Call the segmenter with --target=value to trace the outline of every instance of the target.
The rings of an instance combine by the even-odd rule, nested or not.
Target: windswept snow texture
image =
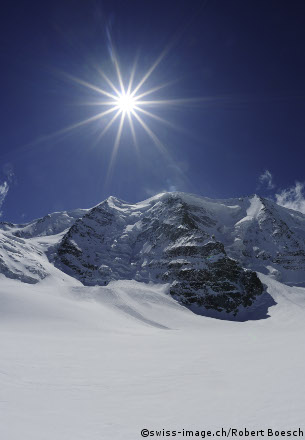
[[[264,275],[259,275],[276,305],[270,308],[270,319],[239,322],[222,321],[196,315],[175,301],[167,292],[168,286],[143,284],[135,281],[114,281],[107,286],[86,287],[73,278],[60,279],[59,271],[37,284],[31,285],[2,277],[0,281],[0,438],[7,440],[29,439],[34,440],[141,440],[140,429],[159,430],[210,430],[234,428],[256,430],[271,428],[275,430],[304,428],[305,398],[304,351],[305,341],[305,288],[288,287]],[[267,438],[258,434],[257,439]]]

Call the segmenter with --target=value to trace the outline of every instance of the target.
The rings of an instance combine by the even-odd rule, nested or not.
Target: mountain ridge
[[[245,197],[216,200],[186,193],[174,192],[159,194],[134,205],[112,196],[90,209],[67,211],[51,214],[22,226],[6,222],[0,223],[0,271],[8,277],[19,279],[23,282],[35,283],[47,277],[53,264],[58,272],[72,276],[85,285],[105,285],[114,280],[129,279],[146,282],[169,283],[171,295],[185,305],[202,307],[208,310],[223,311],[235,315],[248,308],[263,295],[263,287],[255,272],[259,271],[287,284],[302,285],[305,281],[305,214],[282,207],[267,199],[256,195]]]

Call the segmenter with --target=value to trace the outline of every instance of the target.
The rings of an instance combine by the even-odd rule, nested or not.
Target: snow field
[[[255,429],[296,429],[304,426],[305,396],[304,354],[305,338],[305,289],[286,286],[261,274],[261,279],[268,287],[268,291],[277,304],[269,310],[271,317],[263,320],[240,322],[223,321],[196,315],[175,302],[167,293],[166,286],[147,285],[131,281],[112,282],[108,287],[84,287],[67,277],[61,281],[49,278],[36,285],[30,285],[2,278],[0,284],[0,438],[7,440],[102,440],[141,440],[140,429],[217,429],[224,427]]]

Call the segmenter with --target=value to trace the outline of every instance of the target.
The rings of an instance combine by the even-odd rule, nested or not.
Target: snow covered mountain
[[[36,283],[50,274],[51,269],[45,254],[45,250],[52,244],[57,242],[60,238],[60,234],[72,225],[76,219],[85,214],[89,210],[81,209],[72,211],[49,214],[42,218],[26,224],[16,225],[5,222],[0,222],[0,273],[3,273],[6,277],[19,280],[28,283]]]
[[[135,440],[143,428],[158,432],[163,429],[202,431],[203,413],[207,421],[203,428],[215,433],[220,429],[261,429],[257,439],[265,438],[269,429],[297,433],[304,428],[304,334],[305,287],[283,285],[304,282],[304,215],[255,196],[241,199],[213,200],[180,193],[161,194],[134,206],[111,197],[90,210],[56,213],[23,225],[0,223],[0,385],[1,391],[0,438],[15,440],[26,437],[32,440],[75,439]]]
[[[248,308],[259,300],[263,292],[263,286],[255,272],[262,272],[283,283],[302,285],[305,281],[305,215],[279,206],[269,200],[256,196],[224,200],[215,200],[182,193],[162,193],[138,204],[130,204],[111,197],[90,210],[78,210],[71,212],[55,213],[25,225],[0,224],[0,271],[9,278],[17,278],[24,282],[35,283],[55,271],[58,277],[72,276],[86,285],[107,285],[111,280],[133,279],[144,282],[170,283],[170,294],[187,306],[202,306],[206,309],[224,311],[234,314]]]
[[[248,307],[263,290],[261,283],[254,272],[245,270],[234,260],[228,257],[222,243],[213,238],[209,230],[215,226],[215,220],[203,204],[195,204],[184,195],[176,194],[163,194],[139,204],[130,205],[111,197],[91,210],[74,224],[64,236],[55,253],[55,263],[60,269],[77,278],[86,285],[106,285],[110,281],[116,279],[133,279],[146,282],[167,282],[171,284],[170,293],[184,304],[190,305],[195,303],[206,308],[237,313],[239,306]]]

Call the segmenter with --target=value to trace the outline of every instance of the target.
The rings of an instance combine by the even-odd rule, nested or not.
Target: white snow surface
[[[305,338],[305,288],[286,286],[265,275],[259,275],[277,304],[269,309],[270,318],[261,320],[242,322],[223,321],[197,315],[180,305],[168,295],[166,285],[145,284],[134,281],[114,281],[106,287],[85,287],[69,276],[62,278],[55,268],[53,273],[35,286],[0,276],[0,438],[6,440],[141,440],[140,430],[144,428],[151,430],[166,429],[212,430],[221,428],[276,429],[291,429],[304,428],[305,396],[304,354]]]
[[[249,207],[246,211],[246,217],[244,217],[239,221],[235,224],[238,225],[246,221],[253,221],[253,219],[257,219],[258,216],[260,212],[263,208],[263,204],[262,203],[257,195],[255,195],[248,201],[250,202],[250,206]]]

